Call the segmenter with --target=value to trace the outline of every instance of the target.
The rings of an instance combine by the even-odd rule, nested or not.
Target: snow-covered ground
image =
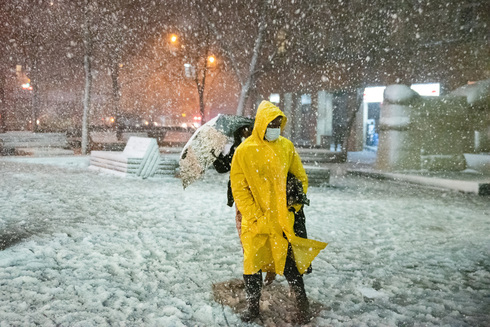
[[[241,250],[235,229],[234,210],[226,206],[226,176],[209,171],[203,180],[194,183],[184,191],[180,180],[171,177],[145,180],[110,176],[87,171],[88,157],[67,157],[63,158],[0,158],[0,303],[0,326],[234,326],[242,324],[232,310],[213,301],[212,284],[241,277]],[[332,179],[333,187],[310,188],[311,206],[306,208],[309,237],[330,243],[314,262],[314,273],[305,277],[306,289],[310,298],[326,306],[310,326],[488,326],[490,319],[490,201],[485,197],[432,190],[391,182],[349,177]],[[281,276],[277,283],[287,283]]]

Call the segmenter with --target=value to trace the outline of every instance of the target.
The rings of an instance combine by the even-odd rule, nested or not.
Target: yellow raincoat
[[[267,125],[278,116],[282,116],[281,131],[285,127],[287,118],[279,108],[267,101],[263,101],[258,107],[253,132],[236,150],[232,162],[230,176],[233,195],[237,208],[242,214],[241,237],[244,253],[244,274],[253,274],[261,270],[265,272],[273,272],[283,275],[288,248],[288,240],[291,245],[298,270],[302,274],[306,271],[312,261],[327,244],[314,240],[301,238],[295,235],[293,227],[294,221],[294,213],[288,210],[286,196],[287,173],[291,172],[302,182],[305,193],[308,185],[307,177],[300,158],[291,141],[281,136],[275,141],[271,142],[264,140]]]

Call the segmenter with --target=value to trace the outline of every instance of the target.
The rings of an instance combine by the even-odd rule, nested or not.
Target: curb
[[[381,179],[408,182],[414,184],[441,189],[446,189],[465,193],[476,194],[482,196],[490,196],[490,180],[486,181],[470,181],[421,176],[396,173],[390,173],[371,170],[348,169],[347,173],[351,175]]]

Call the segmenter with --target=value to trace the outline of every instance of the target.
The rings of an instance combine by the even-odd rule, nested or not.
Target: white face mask
[[[265,139],[268,141],[273,141],[277,140],[280,135],[281,131],[281,129],[279,128],[267,128],[266,131],[265,135]]]

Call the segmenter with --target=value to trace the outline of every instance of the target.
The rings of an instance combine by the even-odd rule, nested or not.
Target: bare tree
[[[1,14],[7,19],[2,19],[2,25],[1,33],[5,39],[6,53],[0,56],[4,69],[11,70],[17,65],[22,66],[22,71],[30,80],[32,91],[24,91],[25,100],[30,99],[30,103],[19,105],[17,94],[12,96],[16,110],[15,114],[16,118],[29,123],[33,131],[37,131],[39,126],[37,122],[47,111],[47,90],[57,83],[64,84],[67,79],[71,81],[75,80],[73,67],[68,64],[71,60],[67,54],[71,52],[71,44],[75,44],[79,34],[73,32],[78,22],[71,5],[56,1],[45,1],[33,3],[25,1],[5,0],[2,4]]]
[[[243,115],[244,111],[245,103],[248,97],[251,88],[254,82],[254,77],[256,73],[256,69],[258,62],[260,54],[261,49],[263,45],[264,34],[266,27],[265,16],[266,18],[266,7],[264,3],[260,16],[257,37],[256,37],[248,71],[245,75],[245,78],[240,80],[241,88],[240,96],[237,108],[237,115]]]
[[[249,93],[254,83],[254,78],[257,72],[256,72],[264,40],[264,36],[267,25],[266,20],[266,15],[268,7],[268,0],[262,0],[257,13],[259,17],[257,21],[258,27],[248,68],[248,70],[241,69],[241,64],[236,54],[236,49],[232,49],[232,44],[229,40],[225,38],[223,31],[219,29],[216,22],[210,20],[209,14],[203,16],[209,27],[219,41],[223,51],[231,63],[232,68],[236,75],[241,87],[240,94],[236,111],[237,115],[243,115],[246,101]],[[212,8],[212,12],[216,12],[216,8]]]
[[[107,66],[110,73],[112,90],[111,89],[112,105],[112,115],[114,118],[114,127],[116,131],[117,140],[122,140],[121,111],[121,100],[120,69],[123,65],[122,61],[123,54],[129,44],[133,41],[131,38],[132,29],[128,27],[128,23],[126,17],[130,15],[131,5],[124,1],[101,1],[99,9],[99,20],[98,37],[100,41],[98,48],[102,62]]]
[[[285,54],[285,48],[296,46],[291,40],[294,33],[302,33],[301,29],[294,30],[293,22],[298,27],[306,20],[306,16],[297,14],[303,3],[288,2],[265,0],[258,0],[245,4],[238,4],[231,6],[225,1],[217,2],[207,6],[205,18],[218,41],[221,49],[228,60],[240,85],[240,92],[236,111],[237,115],[244,115],[251,90],[255,88],[256,83],[264,73],[286,63],[289,59]],[[251,14],[243,16],[244,11]]]
[[[0,133],[4,132],[6,128],[6,119],[5,94],[6,80],[8,68],[8,60],[7,55],[10,50],[8,44],[9,44],[10,26],[10,18],[7,14],[5,3],[1,3],[0,6],[0,20],[5,23],[3,27],[0,31]]]
[[[124,69],[132,56],[138,56],[148,37],[150,29],[160,27],[165,18],[161,13],[161,6],[152,1],[112,0],[97,0],[98,4],[96,16],[97,24],[96,37],[94,43],[94,53],[101,65],[107,69],[110,75],[111,81],[112,116],[114,117],[114,126],[119,141],[122,136],[122,112],[123,110],[121,100],[123,88],[121,77],[121,73]]]
[[[180,80],[188,81],[192,83],[197,91],[199,107],[199,113],[203,123],[206,119],[205,112],[206,106],[207,88],[213,80],[209,79],[219,74],[218,64],[216,56],[216,38],[210,30],[203,13],[203,7],[201,3],[189,1],[181,4],[183,12],[185,9],[186,15],[181,16],[178,21],[173,22],[174,30],[174,40],[170,42],[170,49],[176,62],[177,70],[173,69],[173,71],[180,75]]]
[[[83,30],[84,58],[85,86],[84,88],[83,103],[82,134],[81,145],[81,151],[83,155],[87,154],[89,146],[89,127],[91,100],[92,78],[93,80],[92,71],[93,43],[91,27],[92,23],[92,7],[91,0],[85,0],[83,10],[84,17]]]
[[[32,7],[27,4],[11,4],[9,10],[12,15],[20,15],[19,19],[15,21],[15,29],[19,31],[17,35],[12,34],[10,35],[13,45],[10,50],[11,50],[18,63],[22,63],[30,79],[30,84],[32,88],[30,115],[30,127],[33,132],[37,132],[37,122],[40,109],[40,91],[39,84],[41,81],[41,71],[42,57],[44,53],[44,40],[47,36],[42,33],[44,29],[42,24],[40,24],[40,20],[49,20],[45,6]]]

